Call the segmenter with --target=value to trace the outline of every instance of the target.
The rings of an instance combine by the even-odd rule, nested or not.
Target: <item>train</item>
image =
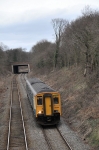
[[[26,89],[28,98],[32,107],[33,113],[36,120],[38,124],[43,125],[56,125],[60,122],[61,110],[61,102],[60,93],[56,91],[49,86],[38,78],[28,78],[30,79],[26,79]]]

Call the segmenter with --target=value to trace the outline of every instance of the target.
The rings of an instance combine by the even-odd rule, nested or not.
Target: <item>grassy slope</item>
[[[95,146],[99,148],[99,91],[99,83],[93,84],[90,83],[94,81],[92,81],[88,79],[89,78],[83,76],[83,73],[80,68],[76,68],[74,67],[69,69],[65,68],[61,69],[57,71],[53,71],[48,74],[43,75],[37,74],[35,76],[38,77],[56,90],[60,92],[61,93],[62,105],[62,116],[63,116],[65,121],[68,122],[68,123],[72,129],[76,131],[81,135],[82,139],[89,143],[93,146]],[[90,89],[88,85],[88,84],[90,84]],[[34,76],[33,74],[31,75]]]

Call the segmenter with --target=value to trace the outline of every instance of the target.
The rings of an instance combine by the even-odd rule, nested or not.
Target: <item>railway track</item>
[[[53,126],[54,127],[43,127],[43,133],[47,142],[48,146],[49,146],[50,150],[61,150],[59,149],[66,150],[72,150],[72,149],[69,145],[68,143],[64,138],[60,132],[57,127]]]
[[[10,112],[9,125],[8,140],[7,146],[7,150],[28,150],[26,136],[25,127],[23,115],[21,103],[20,99],[20,95],[18,87],[18,85],[17,81],[16,76],[13,77],[12,86],[11,99]]]
[[[54,150],[56,149],[59,150],[57,149],[61,150],[59,149],[66,150],[73,150],[68,143],[64,138],[60,131],[59,131],[57,127],[53,126],[55,127],[49,127],[43,128],[43,132],[46,140],[51,150]]]

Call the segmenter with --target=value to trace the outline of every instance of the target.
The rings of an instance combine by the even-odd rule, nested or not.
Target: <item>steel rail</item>
[[[67,145],[70,150],[73,150],[66,139],[64,137],[58,128],[56,127],[57,130],[64,141]]]
[[[8,138],[7,146],[7,150],[9,150],[9,142],[11,129],[11,116],[12,104],[12,82],[11,85],[11,97],[10,110],[9,123]]]
[[[42,127],[42,131],[44,135],[44,136],[49,148],[51,149],[49,150],[53,150],[53,149],[49,141],[45,132],[43,128]]]

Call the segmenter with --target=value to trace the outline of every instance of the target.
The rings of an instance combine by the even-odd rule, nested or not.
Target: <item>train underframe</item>
[[[59,123],[60,119],[60,113],[56,112],[58,113],[53,113],[53,115],[50,115],[38,114],[36,120],[39,124],[44,125],[54,125]]]

